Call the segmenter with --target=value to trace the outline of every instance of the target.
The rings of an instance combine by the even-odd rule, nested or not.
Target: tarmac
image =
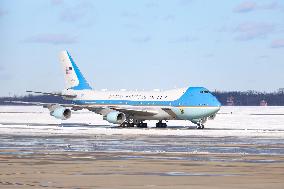
[[[193,137],[159,136],[146,136],[140,135],[130,136],[112,135],[78,136],[55,135],[45,136],[0,135],[0,170],[0,188],[80,188],[84,189],[91,188],[99,188],[103,189],[114,188],[122,189],[155,188],[266,188],[284,188],[284,140],[277,138],[268,138],[258,137],[248,139],[244,137]]]
[[[252,115],[241,109],[240,113],[220,114],[216,120],[212,121],[216,126],[210,125],[204,130],[198,130],[191,126],[171,125],[166,129],[158,129],[154,128],[142,129],[135,128],[129,129],[123,129],[113,126],[96,124],[96,119],[92,124],[80,123],[82,117],[87,118],[90,114],[76,114],[78,122],[58,123],[50,121],[48,115],[35,109],[26,110],[23,106],[24,112],[5,111],[11,107],[5,107],[0,114],[0,188],[58,188],[87,189],[91,188],[108,189],[112,188],[123,189],[162,188],[192,189],[209,188],[284,188],[284,142],[283,115],[279,115],[283,108],[278,108],[266,111],[264,115]],[[250,120],[251,125],[247,129],[243,124],[242,120]],[[265,124],[272,120],[270,125]],[[249,111],[255,109],[250,107]]]

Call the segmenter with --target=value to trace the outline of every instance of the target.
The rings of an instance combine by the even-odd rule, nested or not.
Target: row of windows
[[[163,99],[167,99],[168,96],[148,96],[148,97],[144,95],[126,95],[126,96],[115,94],[117,95],[111,95],[107,98],[110,99],[114,98],[119,99],[137,99],[139,100],[144,99],[142,100],[149,99],[159,99],[157,100],[161,99],[159,100]]]
[[[167,105],[171,106],[172,104],[172,102],[136,102],[134,103],[130,103],[133,105]],[[128,102],[124,102],[120,101],[122,102],[118,102],[120,104],[126,104],[127,106]],[[208,106],[208,104],[199,104],[199,106]],[[105,104],[105,102],[103,100],[102,102],[98,102],[99,105],[100,104]],[[111,104],[114,102],[108,101],[106,104]],[[177,104],[180,106],[185,105],[182,103]],[[95,105],[97,102],[94,102]],[[115,103],[117,104],[117,103],[116,101]]]
[[[133,105],[170,105],[171,107],[172,103],[170,102],[134,102],[130,104]],[[100,102],[92,102],[95,104],[113,104],[111,103],[116,104],[126,104],[127,106],[128,102],[124,102],[120,101],[121,102],[115,102],[115,103],[111,101],[106,102],[102,101]],[[178,104],[181,105],[181,103]],[[86,103],[88,103],[87,101]]]

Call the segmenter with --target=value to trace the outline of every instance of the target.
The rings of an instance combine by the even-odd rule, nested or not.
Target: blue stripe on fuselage
[[[220,107],[221,105],[219,101],[210,93],[203,93],[204,91],[208,91],[208,90],[202,87],[191,87],[187,89],[187,90],[179,99],[171,101],[154,101],[124,100],[75,100],[73,101],[77,104],[88,104],[109,105],[122,105],[143,106],[170,106],[174,107],[187,106],[203,106]]]

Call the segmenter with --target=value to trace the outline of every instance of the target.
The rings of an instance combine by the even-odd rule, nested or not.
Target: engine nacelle
[[[52,110],[50,111],[50,115],[58,119],[65,120],[69,119],[71,116],[71,110],[61,106],[57,106],[59,107],[56,107]]]
[[[119,124],[123,123],[126,119],[126,118],[125,114],[120,112],[114,111],[109,113],[103,118],[106,120],[111,123],[118,124]]]

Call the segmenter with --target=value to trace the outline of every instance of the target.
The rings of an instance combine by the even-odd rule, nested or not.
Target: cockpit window
[[[209,93],[209,91],[207,90],[204,90],[200,91],[200,93]]]

